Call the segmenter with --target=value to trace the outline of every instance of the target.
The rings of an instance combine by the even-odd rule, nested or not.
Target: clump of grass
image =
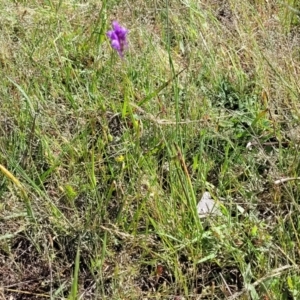
[[[299,197],[299,81],[299,26],[296,3],[279,4],[274,1],[206,1],[126,1],[79,2],[11,3],[5,0],[0,6],[1,47],[0,56],[2,83],[0,90],[0,170],[4,176],[0,177],[0,256],[0,279],[4,297],[67,299],[137,299],[146,298],[179,299],[201,298],[220,299],[297,299],[299,295],[299,235],[298,231]],[[128,44],[122,60],[112,49],[106,35],[113,20],[128,28]],[[195,206],[206,190],[222,204],[222,216],[199,219]]]

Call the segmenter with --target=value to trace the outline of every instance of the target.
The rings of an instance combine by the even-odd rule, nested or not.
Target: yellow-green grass
[[[4,299],[198,299],[298,299],[300,294],[299,255],[299,169],[299,132],[300,8],[297,1],[177,0],[167,1],[15,1],[3,0],[0,5],[0,203],[0,296]],[[112,49],[106,35],[114,19],[130,30],[124,61]],[[222,216],[199,219],[195,206],[206,190],[221,203]]]

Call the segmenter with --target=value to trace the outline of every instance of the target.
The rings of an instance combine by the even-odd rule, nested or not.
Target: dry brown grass
[[[297,299],[299,292],[299,265],[298,202],[300,193],[297,179],[274,185],[279,178],[299,177],[299,116],[300,18],[286,5],[272,1],[185,1],[147,1],[110,1],[100,16],[102,2],[92,0],[88,2],[56,2],[30,1],[19,3],[4,1],[0,6],[0,60],[2,83],[0,90],[0,162],[24,185],[34,217],[28,218],[22,197],[12,181],[0,176],[0,299],[70,299],[71,286],[78,285],[78,299],[224,299]],[[199,225],[193,214],[193,197],[198,199],[207,188],[217,197],[224,198],[224,219],[213,219]],[[129,47],[125,61],[117,60],[105,37],[105,31],[114,18],[129,29]],[[138,103],[169,80],[169,84],[138,108]],[[80,251],[78,283],[74,283],[77,247]],[[177,153],[184,157],[184,170]],[[245,148],[250,141],[253,149]]]

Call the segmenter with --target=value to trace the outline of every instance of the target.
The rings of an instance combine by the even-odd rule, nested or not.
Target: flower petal
[[[125,40],[126,38],[126,34],[127,36],[128,30],[124,27],[120,26],[118,22],[116,21],[114,21],[113,24],[113,28],[115,33],[118,37],[120,39]]]
[[[113,21],[112,25],[113,29],[114,30],[111,30],[106,33],[107,37],[110,39],[112,48],[116,50],[120,56],[121,57],[123,57],[123,53],[128,44],[126,38],[128,31],[125,27],[120,26],[120,25],[117,21]]]
[[[119,39],[124,40],[126,40],[126,36],[128,32],[128,30],[124,28],[123,27],[120,31],[116,32],[117,35]]]
[[[111,40],[117,40],[118,38],[118,37],[114,31],[109,31],[108,30],[107,35]]]
[[[112,24],[114,31],[118,31],[121,27],[117,21],[113,21]]]
[[[118,40],[112,40],[111,44],[112,48],[113,48],[118,51],[122,50],[121,49],[121,46]]]

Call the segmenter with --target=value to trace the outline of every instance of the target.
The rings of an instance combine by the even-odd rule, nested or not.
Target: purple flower
[[[124,50],[127,45],[126,34],[127,36],[128,31],[127,29],[119,25],[120,24],[116,21],[115,20],[112,24],[113,30],[108,31],[107,34],[107,35],[109,38],[110,39],[112,48],[116,50],[121,58],[123,58],[123,54]]]

